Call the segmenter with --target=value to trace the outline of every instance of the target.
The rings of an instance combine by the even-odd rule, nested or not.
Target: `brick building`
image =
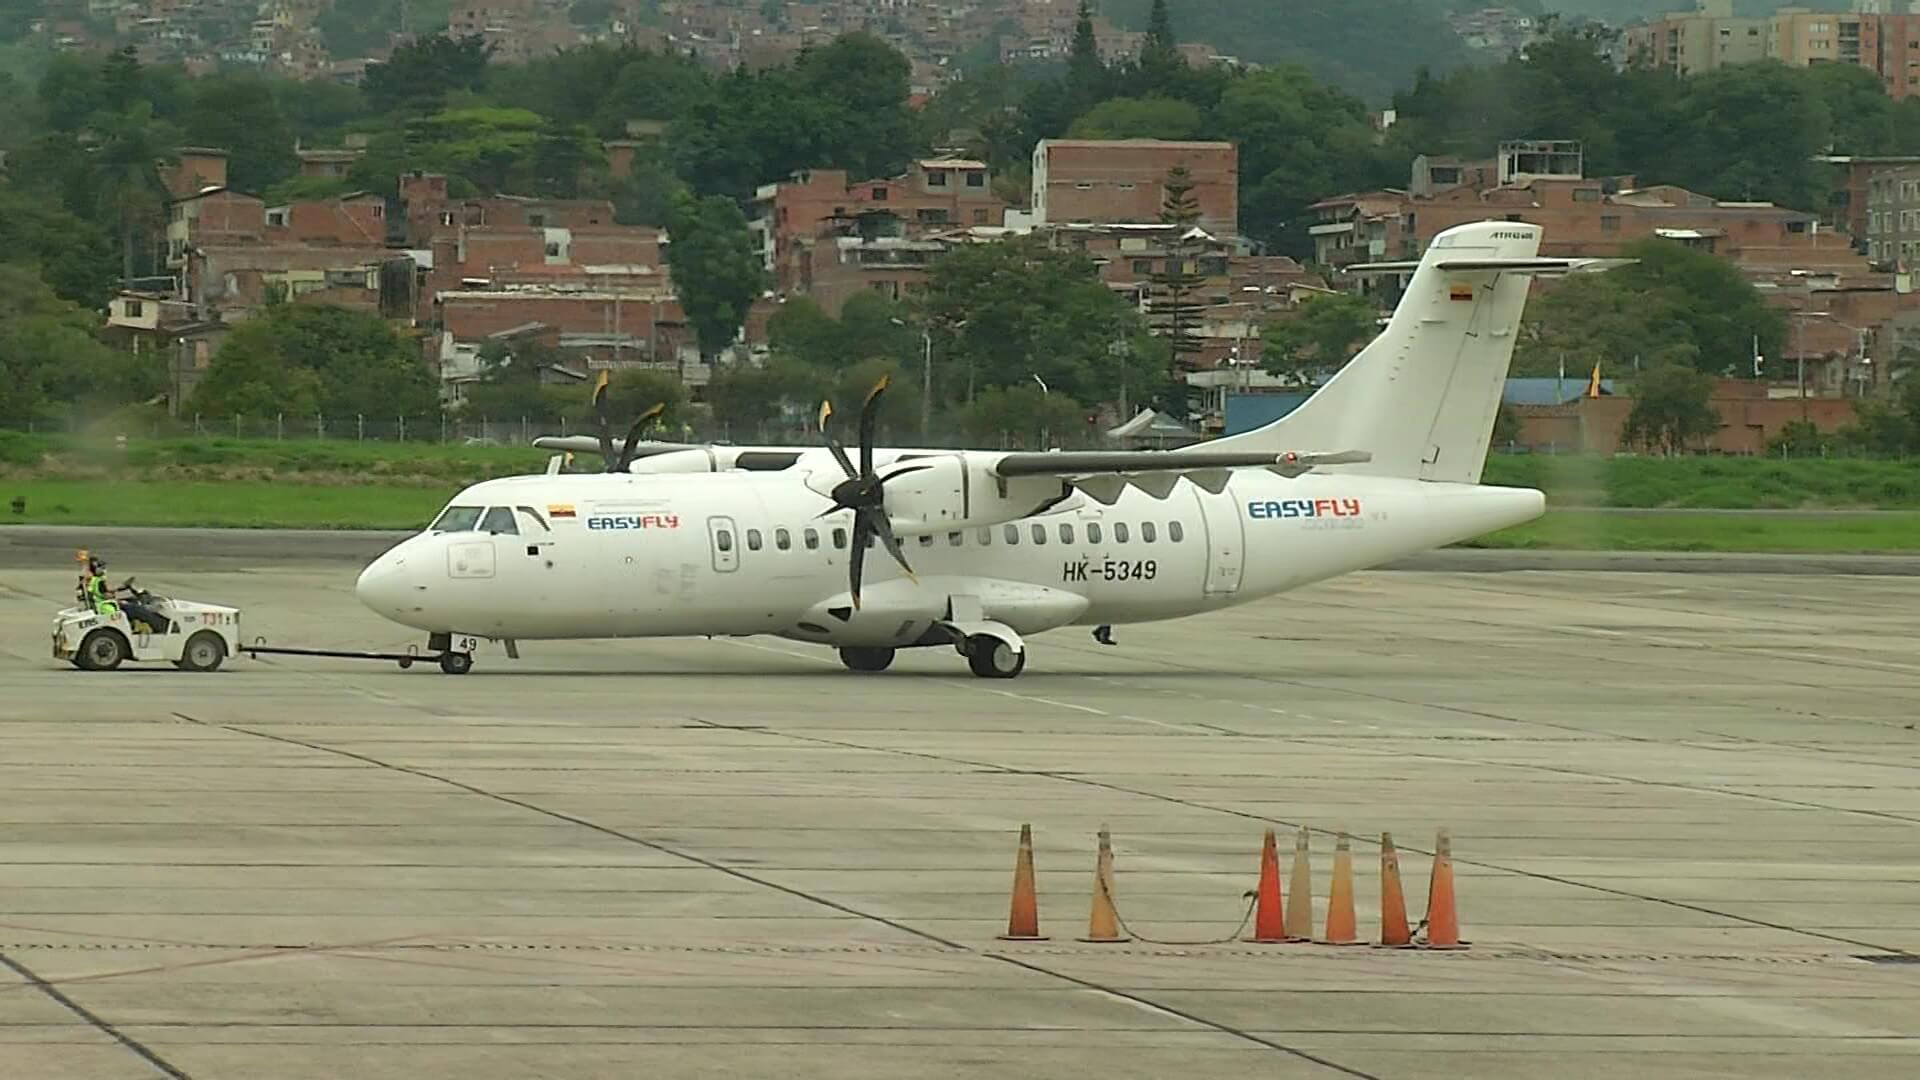
[[[1828,212],[1823,219],[1830,227],[1843,229],[1855,238],[1865,238],[1870,233],[1868,214],[1873,182],[1881,176],[1920,164],[1920,156],[1912,155],[1892,156],[1826,156],[1816,159],[1838,167],[1840,172]]]
[[[1032,209],[1035,224],[1154,222],[1162,215],[1167,172],[1183,165],[1192,177],[1192,195],[1199,207],[1201,227],[1213,235],[1231,241],[1237,234],[1238,149],[1230,142],[1185,142],[1139,139],[1127,140],[1044,139],[1035,146],[1032,170]]]
[[[1855,400],[1835,398],[1774,397],[1765,383],[1732,379],[1717,382],[1709,401],[1724,426],[1696,448],[1718,453],[1748,455],[1764,453],[1768,443],[1789,423],[1805,418],[1822,431],[1831,432],[1855,421]],[[1604,396],[1595,398],[1581,397],[1565,405],[1520,405],[1514,408],[1521,424],[1517,444],[1537,452],[1613,454],[1636,448],[1626,445],[1621,435],[1635,402],[1629,396]]]
[[[984,162],[951,157],[916,160],[901,177],[852,182],[844,170],[811,170],[757,189],[749,226],[765,265],[780,291],[806,290],[807,264],[834,260],[812,258],[811,249],[856,235],[869,239],[888,237],[913,238],[959,226],[1001,226],[1007,205],[991,192],[991,177]]]

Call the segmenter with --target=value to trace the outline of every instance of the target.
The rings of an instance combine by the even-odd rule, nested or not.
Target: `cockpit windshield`
[[[484,507],[455,506],[448,507],[430,527],[429,532],[465,532],[474,530],[485,511]]]

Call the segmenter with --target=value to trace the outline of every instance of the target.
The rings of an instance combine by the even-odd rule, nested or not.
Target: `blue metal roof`
[[[1588,377],[1571,375],[1564,379],[1549,377],[1520,377],[1508,378],[1503,392],[1503,403],[1510,405],[1554,405],[1570,403],[1585,395],[1589,381]],[[1608,395],[1615,393],[1614,380],[1601,378],[1601,393]]]

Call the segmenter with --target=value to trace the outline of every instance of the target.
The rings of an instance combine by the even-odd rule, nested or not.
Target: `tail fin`
[[[1293,413],[1264,427],[1205,444],[1208,451],[1365,451],[1372,460],[1342,467],[1340,472],[1475,483],[1481,475],[1532,275],[1618,266],[1618,260],[1539,259],[1540,225],[1487,220],[1458,226],[1439,234],[1419,262],[1353,267],[1360,272],[1412,272],[1411,282],[1383,332]]]

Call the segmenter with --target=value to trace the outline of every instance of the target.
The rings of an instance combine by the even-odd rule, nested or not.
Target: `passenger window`
[[[1171,542],[1177,543],[1182,541],[1184,537],[1184,532],[1182,524],[1178,521],[1168,522],[1168,535]]]
[[[778,550],[785,551],[791,549],[791,536],[789,531],[785,528],[777,528],[774,533],[775,545]]]
[[[809,527],[805,529],[803,534],[804,544],[807,550],[817,550],[819,546],[819,536],[817,530]]]
[[[1074,543],[1074,530],[1072,525],[1067,523],[1062,523],[1059,527],[1060,541],[1065,544],[1070,544]]]
[[[1004,538],[1006,543],[1010,545],[1017,545],[1019,542],[1019,531],[1017,526],[1013,524],[1007,524],[1004,528]]]
[[[1141,538],[1143,543],[1151,543],[1155,542],[1156,536],[1155,527],[1152,522],[1142,522],[1140,528]]]
[[[760,531],[756,529],[750,529],[746,531],[747,548],[751,551],[757,551],[762,549],[762,535]]]
[[[733,536],[730,530],[720,529],[715,531],[715,542],[717,549],[721,552],[729,552],[733,550]]]
[[[934,543],[935,539],[932,533],[922,534],[919,538],[919,546],[924,547],[931,547]]]
[[[833,546],[837,549],[845,549],[847,545],[847,532],[844,528],[836,527],[832,530],[832,540]]]
[[[1033,541],[1036,545],[1044,545],[1047,541],[1047,535],[1045,526],[1038,524],[1031,525],[1031,530]]]
[[[993,532],[991,527],[980,527],[977,535],[978,543],[983,547],[990,546],[992,542]]]
[[[495,507],[488,510],[481,524],[481,531],[493,534],[518,535],[518,528],[514,521],[512,512],[504,507]]]
[[[1115,523],[1113,527],[1114,539],[1115,543],[1123,544],[1128,542],[1129,538],[1129,533],[1128,526],[1124,523]]]
[[[958,547],[962,546],[963,540],[963,533],[959,531],[953,531],[948,534],[949,544],[952,547]]]
[[[485,512],[484,508],[475,507],[449,506],[439,517],[429,529],[436,532],[463,532],[472,531]]]
[[[1097,544],[1101,543],[1102,537],[1102,531],[1101,526],[1097,523],[1089,523],[1087,526],[1087,534],[1088,542],[1092,544]]]

